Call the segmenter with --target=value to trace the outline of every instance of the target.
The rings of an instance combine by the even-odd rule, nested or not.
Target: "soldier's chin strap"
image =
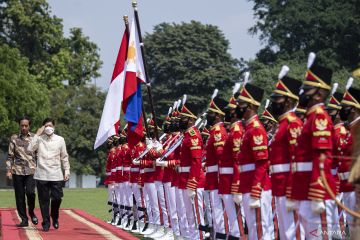
[[[346,211],[348,213],[354,217],[359,218],[360,218],[360,213],[352,210],[347,207],[336,198],[336,196],[330,187],[327,181],[324,170],[324,162],[326,158],[325,154],[322,154],[320,157],[320,161],[319,165],[320,171],[321,179],[324,185],[325,189],[329,194],[332,199],[336,202],[336,204]]]

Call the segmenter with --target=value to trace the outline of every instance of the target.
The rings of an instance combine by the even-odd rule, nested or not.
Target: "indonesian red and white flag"
[[[108,91],[103,110],[101,119],[98,130],[96,139],[94,145],[94,150],[100,146],[111,136],[116,134],[118,130],[119,123],[121,111],[121,106],[123,99],[124,92],[125,72],[125,64],[127,57],[128,40],[129,38],[125,30],[124,32],[121,43],[116,62],[113,73],[111,82]]]

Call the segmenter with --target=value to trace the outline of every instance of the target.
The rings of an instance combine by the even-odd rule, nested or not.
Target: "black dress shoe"
[[[28,227],[29,226],[28,221],[22,220],[20,224],[16,224],[17,227]]]
[[[48,232],[50,228],[50,224],[48,223],[42,223],[42,228],[44,232]]]
[[[57,229],[59,228],[59,224],[58,220],[53,220],[53,226],[56,230]]]
[[[32,223],[35,225],[39,224],[38,223],[38,219],[36,215],[32,215],[31,218]]]

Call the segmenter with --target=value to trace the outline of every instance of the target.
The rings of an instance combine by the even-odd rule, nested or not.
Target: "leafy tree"
[[[97,45],[89,40],[89,37],[84,36],[80,28],[72,28],[70,31],[70,35],[69,39],[66,39],[66,44],[71,55],[71,62],[69,66],[69,84],[77,86],[82,85],[88,82],[93,78],[101,77],[99,72],[98,72],[102,64],[99,54]]]
[[[63,30],[62,19],[52,15],[49,5],[46,0],[0,0],[0,42],[5,43],[20,50],[21,54],[29,59],[29,72],[35,76],[37,80],[47,85],[49,89],[61,87],[63,80],[68,80],[71,85],[81,85],[89,82],[92,78],[101,76],[98,71],[102,63],[98,53],[98,47],[82,34],[81,28],[72,28],[68,40],[63,35]]]
[[[5,151],[7,146],[10,135],[19,131],[18,118],[27,114],[31,117],[34,126],[38,125],[49,113],[49,103],[48,90],[45,85],[36,82],[34,77],[29,73],[27,68],[28,60],[20,55],[19,51],[4,44],[0,44],[0,125],[0,144],[1,150]]]
[[[99,175],[104,172],[105,162],[106,156],[104,150],[94,151],[93,149],[93,145],[97,129],[101,116],[102,109],[105,99],[105,94],[94,86],[87,86],[73,87],[69,86],[64,89],[59,89],[51,91],[51,115],[57,120],[56,127],[56,131],[66,139],[67,148],[70,158],[72,170],[79,173],[94,174],[98,174]]]
[[[297,58],[306,59],[309,52],[313,51],[317,53],[319,59],[328,66],[336,70],[345,67],[352,70],[360,61],[360,2],[353,0],[348,1],[326,0],[293,0],[289,1],[283,0],[250,0],[255,3],[253,9],[257,22],[249,31],[254,35],[259,34],[260,38],[266,45],[257,55],[259,61],[267,64],[275,62],[280,59],[287,60]]]
[[[199,109],[205,109],[208,104],[212,93],[215,88],[218,88],[220,95],[225,96],[239,77],[239,62],[229,54],[229,42],[225,38],[223,34],[218,27],[211,25],[205,25],[195,21],[188,23],[174,24],[164,23],[155,26],[153,33],[146,35],[144,39],[146,50],[146,58],[153,89],[153,93],[156,110],[159,116],[166,114],[169,106],[178,98],[187,93],[190,101]]]

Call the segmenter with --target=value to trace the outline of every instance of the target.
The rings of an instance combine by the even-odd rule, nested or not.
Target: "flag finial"
[[[137,7],[137,1],[136,0],[132,0],[132,5],[135,10]]]
[[[125,15],[123,17],[125,24],[129,24],[128,17],[129,16]]]

